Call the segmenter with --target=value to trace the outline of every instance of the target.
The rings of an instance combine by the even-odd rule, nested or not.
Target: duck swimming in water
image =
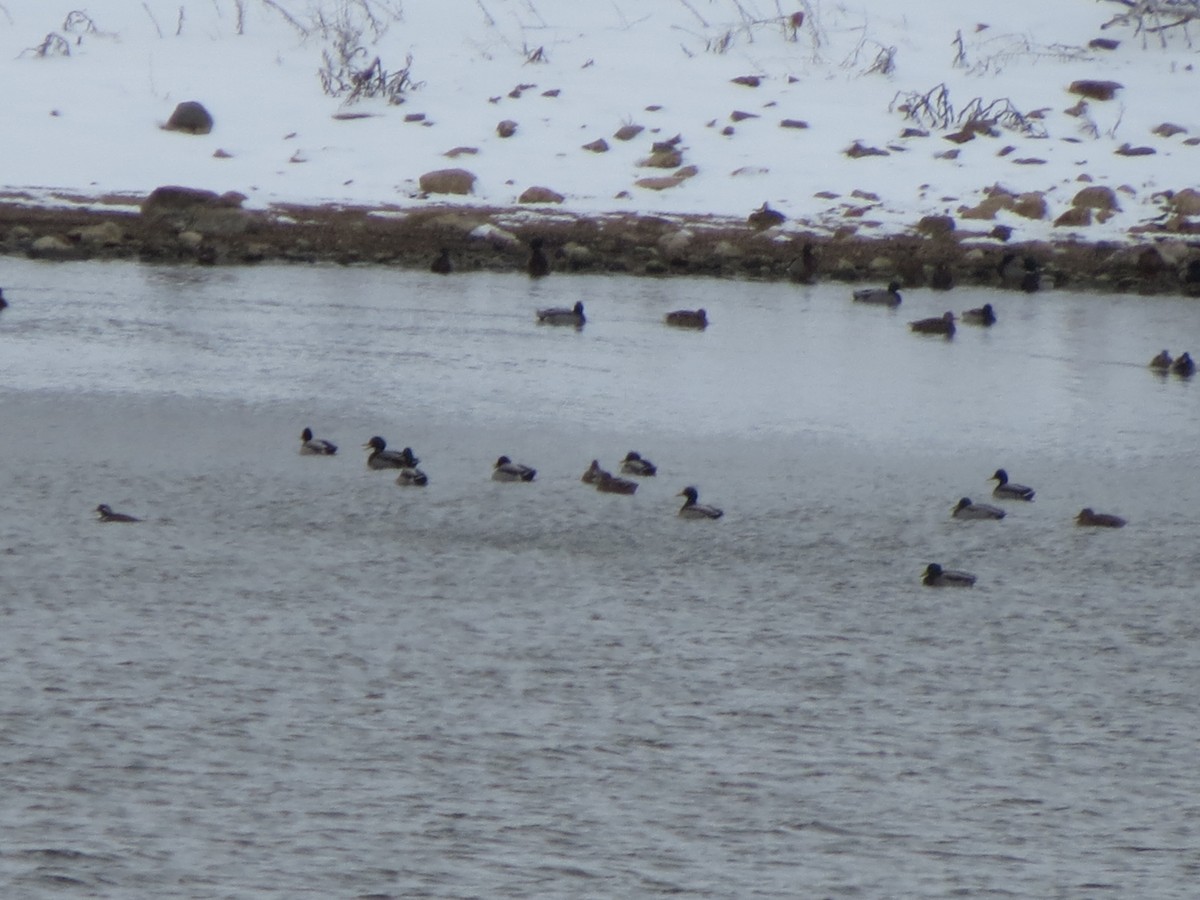
[[[410,447],[405,447],[402,451],[386,450],[386,442],[382,437],[374,436],[362,447],[372,450],[367,460],[367,467],[374,469],[393,469],[416,468],[419,462]]]
[[[1168,351],[1164,349],[1150,361],[1149,366],[1150,368],[1164,373],[1170,370],[1173,361]]]
[[[986,504],[974,504],[970,498],[962,497],[952,511],[952,517],[960,519],[985,520],[998,520],[1004,518],[1007,513],[997,507]]]
[[[399,470],[396,480],[396,484],[403,487],[412,486],[418,486],[423,487],[427,485],[428,479],[425,473],[414,467],[406,467]]]
[[[431,264],[430,271],[435,274],[447,275],[451,273],[454,268],[447,248],[441,248],[438,255]]]
[[[650,461],[642,457],[635,451],[629,451],[626,456],[622,461],[621,470],[622,473],[645,477],[655,476],[658,468]]]
[[[992,305],[989,302],[981,307],[968,310],[963,313],[961,318],[964,323],[969,324],[985,326],[992,326],[997,320]]]
[[[598,492],[632,495],[637,491],[638,484],[634,481],[617,477],[601,469],[595,485]]]
[[[0,288],[0,310],[7,308],[8,304],[3,295],[3,290],[4,289]]]
[[[313,433],[309,427],[302,430],[300,454],[305,455],[334,455],[337,451],[337,446],[326,440],[314,438]]]
[[[143,520],[131,515],[115,512],[106,504],[99,504],[96,510],[100,522],[135,523]]]
[[[921,319],[909,323],[910,329],[915,333],[922,334],[941,335],[948,338],[953,336],[956,330],[953,312],[946,311],[942,317]]]
[[[975,575],[959,570],[946,570],[938,563],[930,563],[925,570],[922,581],[925,586],[936,587],[969,587],[974,585],[976,581]]]
[[[886,289],[876,288],[866,288],[854,290],[852,296],[854,302],[895,307],[900,305],[902,300],[899,290],[901,284],[897,281],[891,281]]]
[[[1075,519],[1077,525],[1085,527],[1097,527],[1120,528],[1126,525],[1126,519],[1115,515],[1095,512],[1090,508],[1083,508]]]
[[[1027,486],[1015,483],[1009,482],[1007,472],[1003,469],[999,469],[987,480],[996,480],[997,484],[993,491],[993,496],[1003,499],[1030,501],[1034,499],[1035,491]]]
[[[691,519],[707,519],[714,520],[723,517],[723,510],[708,505],[700,504],[698,500],[698,492],[695,487],[689,486],[683,489],[678,496],[687,498],[677,514],[681,517]]]
[[[598,460],[593,459],[589,467],[581,477],[581,481],[586,484],[595,485],[605,476],[611,477],[611,475],[600,467]]]
[[[536,310],[537,319],[539,324],[572,326],[580,329],[585,323],[586,319],[582,302],[577,301],[572,308],[555,307]]]
[[[1184,352],[1175,360],[1171,367],[1171,371],[1176,375],[1183,377],[1191,377],[1195,372],[1195,364],[1188,353]]]
[[[500,456],[493,467],[492,479],[501,482],[532,482],[536,475],[536,470],[528,466],[513,462],[508,456]]]
[[[704,330],[708,323],[705,309],[701,308],[696,310],[678,310],[667,313],[665,317],[666,324],[677,327]]]

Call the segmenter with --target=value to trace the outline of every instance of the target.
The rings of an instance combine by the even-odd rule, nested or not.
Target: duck
[[[1022,291],[1026,293],[1034,293],[1039,291],[1041,287],[1041,274],[1040,265],[1036,260],[1031,257],[1025,257],[1023,265],[1024,271],[1021,276],[1019,286]]]
[[[953,336],[956,330],[954,314],[948,310],[940,317],[923,319],[910,322],[909,327],[915,333],[922,334],[941,335],[948,338]]]
[[[430,266],[430,271],[435,274],[448,275],[453,271],[453,267],[449,252],[447,248],[441,248],[438,255],[433,261]]]
[[[310,428],[305,427],[302,432],[300,453],[303,455],[334,455],[337,451],[337,446],[327,440],[314,438],[313,433]]]
[[[1087,527],[1097,527],[1120,528],[1126,526],[1127,520],[1114,514],[1096,513],[1092,508],[1083,508],[1075,519],[1077,525]]]
[[[579,329],[585,324],[586,320],[582,301],[577,301],[572,308],[555,307],[536,310],[537,319],[539,324],[574,326]]]
[[[536,475],[536,469],[514,462],[507,456],[501,455],[493,466],[492,480],[503,482],[532,482]]]
[[[97,506],[96,511],[100,522],[134,523],[142,521],[141,519],[127,514],[115,512],[106,504],[101,504]]]
[[[427,485],[428,479],[425,473],[414,466],[401,468],[396,479],[396,484],[403,487],[412,486],[418,486],[423,487]]]
[[[925,586],[934,587],[969,587],[974,585],[977,579],[975,575],[963,571],[943,569],[942,565],[935,563],[929,563],[921,580]]]
[[[952,517],[960,519],[991,520],[1003,519],[1006,515],[1005,511],[988,504],[975,504],[969,497],[962,497],[952,511]]]
[[[1171,367],[1171,371],[1176,375],[1183,377],[1191,377],[1195,372],[1195,364],[1188,352],[1184,352],[1174,361]]]
[[[8,307],[8,303],[3,295],[3,290],[4,289],[0,288],[0,311]]]
[[[1032,257],[1026,256],[1020,261],[1015,253],[1009,252],[1004,254],[1002,259],[997,269],[1002,287],[1010,289],[1019,289],[1027,293],[1037,292],[1040,287],[1041,276],[1039,263]]]
[[[984,326],[992,326],[997,320],[993,307],[989,302],[980,307],[968,310],[962,313],[961,319],[963,323]]]
[[[542,248],[544,244],[542,237],[534,237],[529,241],[530,254],[526,267],[530,278],[540,278],[549,274],[549,262]]]
[[[419,462],[410,447],[405,447],[402,451],[386,450],[386,442],[381,436],[374,436],[362,447],[372,450],[367,460],[367,467],[374,469],[394,469],[415,468]]]
[[[643,457],[635,451],[629,451],[622,461],[621,468],[622,473],[645,477],[655,476],[657,472],[657,467],[651,462]]]
[[[800,256],[792,260],[786,268],[789,279],[795,284],[813,284],[816,280],[818,272],[818,266],[812,244],[806,241],[802,247]]]
[[[936,264],[930,278],[930,289],[944,291],[950,290],[954,287],[955,281],[953,272],[947,263],[943,261]]]
[[[596,489],[600,492],[630,495],[634,494],[638,487],[637,482],[617,477],[605,471],[601,470],[595,485]]]
[[[691,519],[706,519],[715,520],[723,517],[723,510],[709,505],[699,504],[698,499],[698,490],[692,486],[687,486],[678,495],[687,498],[677,514],[681,517]]]
[[[854,290],[852,296],[854,302],[894,307],[899,306],[902,300],[899,290],[901,284],[893,279],[888,285],[886,289],[878,288],[863,288]]]
[[[607,476],[611,477],[611,475],[600,467],[598,460],[593,459],[589,467],[580,478],[581,482],[593,485],[597,484],[603,476]]]
[[[701,308],[694,310],[682,309],[667,313],[665,317],[666,324],[676,327],[698,329],[702,330],[706,328],[708,323],[705,309]]]
[[[1163,372],[1169,371],[1173,363],[1173,360],[1168,351],[1164,349],[1149,362],[1149,368]]]
[[[1003,499],[1011,499],[1029,501],[1034,499],[1035,491],[1027,486],[1009,482],[1007,472],[1003,469],[999,469],[987,480],[996,480],[997,484],[993,491],[993,496]]]

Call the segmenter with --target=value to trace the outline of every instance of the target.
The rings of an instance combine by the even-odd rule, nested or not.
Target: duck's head
[[[687,486],[676,496],[681,496],[687,498],[688,502],[695,503],[698,499],[698,492],[696,488],[692,486]]]
[[[1095,516],[1094,510],[1091,508],[1083,508],[1076,518],[1081,521],[1089,520]]]
[[[993,475],[987,480],[995,480],[1000,484],[1005,484],[1008,480],[1008,475],[1004,469],[997,469]]]
[[[953,325],[955,321],[955,317],[951,311],[948,311],[944,313],[942,318],[945,323]]]
[[[635,451],[629,451],[623,461],[627,462],[634,461],[640,461],[641,457],[639,453]]]
[[[985,315],[990,316],[994,316],[994,309],[990,303],[985,303],[982,308]]]
[[[363,445],[364,449],[370,449],[381,452],[386,448],[386,442],[381,436],[373,436]]]
[[[573,307],[573,312],[577,315],[582,316],[584,311],[583,305],[581,301],[576,301]]]
[[[302,432],[301,439],[305,442],[312,440],[313,436],[311,429],[306,427]]]
[[[955,507],[955,511],[961,510],[972,505],[971,499],[967,497],[962,497],[958,502]]]
[[[494,465],[494,468],[498,468],[507,465],[511,464],[511,460],[507,455],[503,455],[499,457]]]
[[[893,280],[888,284],[887,289],[889,293],[897,293],[902,286],[900,282],[895,280]]]
[[[97,514],[103,517],[111,516],[112,512],[111,507],[106,504],[99,504],[96,508]]]
[[[943,574],[943,569],[940,564],[934,563],[929,563],[924,573],[926,578],[937,578]]]

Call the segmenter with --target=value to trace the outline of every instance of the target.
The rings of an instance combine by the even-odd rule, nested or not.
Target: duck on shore
[[[884,288],[863,288],[854,290],[852,296],[855,302],[893,307],[899,306],[902,300],[899,290],[901,286],[898,281],[893,280]]]

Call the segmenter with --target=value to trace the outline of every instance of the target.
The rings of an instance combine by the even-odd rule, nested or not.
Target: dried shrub
[[[943,82],[926,92],[897,92],[889,106],[889,112],[900,112],[906,119],[927,127],[942,129],[956,128],[965,133],[997,135],[997,127],[1018,132],[1031,137],[1046,137],[1047,133],[1039,120],[1018,110],[1008,98],[996,99],[986,103],[982,98],[975,97],[961,110],[956,110],[951,101],[949,90]]]

